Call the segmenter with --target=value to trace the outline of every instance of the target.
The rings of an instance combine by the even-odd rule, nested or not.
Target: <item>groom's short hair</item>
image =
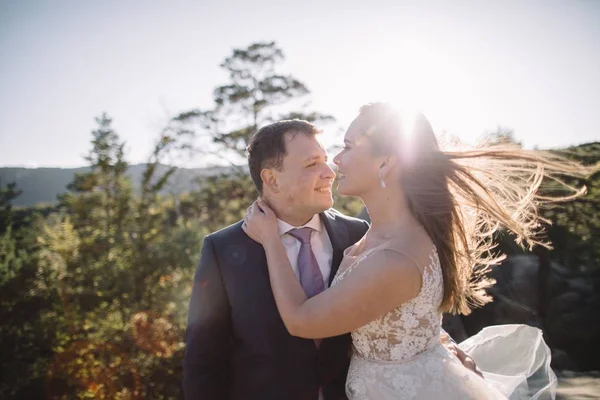
[[[261,195],[263,190],[263,183],[260,175],[263,168],[267,168],[281,170],[286,152],[285,134],[290,133],[294,135],[301,133],[309,136],[313,136],[321,132],[315,125],[305,120],[294,119],[292,120],[283,120],[265,126],[259,129],[256,133],[249,141],[247,148],[247,155],[250,174],[257,190]]]

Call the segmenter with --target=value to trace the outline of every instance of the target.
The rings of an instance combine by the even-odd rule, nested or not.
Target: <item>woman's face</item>
[[[341,152],[334,157],[334,162],[338,168],[338,192],[343,195],[360,197],[370,191],[380,189],[379,171],[383,162],[383,157],[373,155],[372,147],[366,134],[369,128],[367,124],[366,118],[359,116],[349,125],[344,137],[344,146]]]

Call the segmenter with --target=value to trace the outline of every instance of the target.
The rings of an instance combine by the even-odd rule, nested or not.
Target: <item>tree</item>
[[[68,185],[68,189],[79,195],[76,202],[71,202],[75,197],[67,195],[61,198],[63,205],[74,207],[73,211],[81,217],[85,215],[103,223],[104,231],[103,235],[106,240],[113,235],[122,236],[122,226],[124,219],[129,211],[129,200],[132,196],[130,179],[126,175],[128,164],[124,159],[124,151],[125,143],[121,141],[118,135],[111,127],[112,120],[105,113],[95,119],[99,127],[92,132],[92,147],[86,159],[91,164],[91,171],[77,174],[72,183]],[[80,220],[75,219],[75,223],[80,227],[84,225],[98,226],[88,219]],[[103,210],[98,214],[91,214],[86,210],[99,206],[98,211]]]
[[[567,183],[575,187],[587,186],[587,193],[583,196],[572,201],[555,204],[542,210],[542,216],[551,221],[552,225],[547,228],[549,238],[553,244],[554,249],[551,253],[551,258],[575,271],[585,271],[600,270],[600,248],[597,244],[597,239],[600,235],[600,217],[598,211],[600,207],[600,142],[594,142],[580,145],[557,152],[595,169],[594,173],[586,179],[564,178]],[[555,193],[555,185],[551,182],[546,182],[542,189],[551,194],[561,194],[560,192]]]
[[[8,186],[3,186],[0,179],[0,234],[5,233],[10,227],[12,223],[12,201],[20,195],[21,191],[16,188],[16,183],[12,182],[7,185]]]
[[[491,132],[487,132],[483,137],[484,142],[488,145],[515,145],[521,147],[521,142],[517,141],[514,134],[514,131],[511,129],[499,126],[496,130]]]
[[[20,227],[19,223],[12,225],[13,213],[9,202],[20,194],[13,183],[5,187],[0,187],[0,207],[2,218],[0,238],[0,322],[0,353],[4,354],[0,362],[0,398],[38,398],[42,394],[41,390],[47,364],[47,354],[51,353],[55,341],[56,333],[60,326],[60,318],[55,318],[56,314],[55,299],[50,292],[39,289],[37,246],[35,240],[36,229],[29,226]]]
[[[179,390],[179,376],[174,372],[179,370],[187,293],[205,232],[197,223],[186,221],[176,212],[178,201],[159,195],[177,168],[162,164],[170,155],[189,148],[188,135],[171,131],[168,127],[161,132],[144,170],[138,196],[133,193],[124,155],[124,144],[111,126],[111,119],[104,115],[97,120],[99,127],[92,132],[91,150],[86,159],[91,165],[90,171],[76,176],[70,186],[71,192],[61,198],[62,210],[48,216],[37,226],[40,264],[40,284],[54,293],[65,323],[58,332],[47,386],[57,395],[102,398],[175,398]],[[162,377],[154,382],[153,376]]]
[[[228,73],[230,82],[215,88],[213,93],[214,107],[209,110],[194,109],[179,114],[172,121],[178,130],[189,132],[201,132],[209,135],[217,147],[211,151],[205,148],[199,150],[209,153],[216,153],[234,163],[238,162],[243,155],[250,139],[260,126],[277,120],[294,118],[303,119],[319,124],[333,122],[334,117],[316,112],[305,112],[306,104],[301,105],[298,110],[292,108],[292,101],[299,102],[311,93],[306,85],[292,75],[282,75],[277,72],[277,66],[285,59],[282,49],[277,46],[275,42],[257,42],[243,49],[236,49],[219,65]]]

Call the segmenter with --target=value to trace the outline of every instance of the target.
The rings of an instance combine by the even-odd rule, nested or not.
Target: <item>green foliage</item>
[[[57,313],[58,299],[52,289],[48,290],[43,277],[39,275],[37,248],[34,229],[22,229],[17,235],[13,227],[9,226],[0,238],[0,322],[0,350],[3,355],[0,359],[0,398],[40,398],[44,378],[49,359],[48,355],[52,354],[52,345],[56,339],[58,330],[63,324],[63,317]]]
[[[0,349],[3,353],[0,397],[55,398],[176,398],[180,396],[180,367],[187,306],[193,273],[198,259],[203,236],[207,233],[194,213],[183,219],[178,209],[179,202],[159,195],[175,169],[157,167],[167,151],[184,147],[186,141],[160,136],[145,170],[139,196],[132,191],[123,150],[124,144],[110,126],[110,119],[104,115],[97,120],[99,127],[93,132],[92,149],[87,159],[91,164],[88,172],[78,174],[70,185],[72,192],[62,195],[59,208],[19,215],[22,236],[16,237],[10,225],[0,239],[0,298],[2,326],[0,330]]]
[[[570,202],[560,203],[542,211],[544,217],[552,221],[552,225],[547,228],[548,236],[552,243],[554,248],[551,254],[553,259],[572,270],[581,272],[586,271],[600,271],[600,247],[597,242],[600,235],[600,171],[597,171],[586,180],[569,180],[570,184],[577,186],[586,185],[587,193],[582,197]],[[598,165],[600,161],[600,141],[569,148],[560,152],[571,158],[589,166]]]
[[[210,231],[215,231],[238,221],[242,219],[247,209],[257,197],[257,193],[249,175],[242,170],[234,174],[209,177],[199,180],[198,184],[201,189],[192,192],[181,200],[181,209],[183,213],[191,213],[198,215],[200,223]]]
[[[551,223],[543,226],[547,239],[551,242],[552,248],[549,255],[552,260],[576,274],[600,271],[600,247],[596,241],[600,234],[600,171],[598,167],[600,160],[600,143],[595,142],[555,151],[558,153],[588,166],[596,166],[596,172],[586,179],[578,179],[570,177],[563,178],[566,183],[576,188],[586,187],[587,191],[584,195],[574,200],[544,205],[540,211],[540,215]],[[509,255],[523,253],[524,250],[515,244],[511,235],[501,234],[498,238],[501,251]],[[540,189],[544,195],[565,196],[564,188],[553,181],[548,180],[543,182]]]
[[[363,218],[363,213],[366,214],[363,202],[359,198],[353,197],[344,196],[340,195],[337,191],[338,183],[336,178],[333,185],[333,193],[334,205],[335,209],[336,209],[344,214],[351,216]]]
[[[12,224],[11,217],[12,219],[12,201],[20,195],[21,191],[16,188],[16,183],[14,182],[9,183],[6,187],[3,186],[0,178],[0,234],[4,232],[6,228]]]

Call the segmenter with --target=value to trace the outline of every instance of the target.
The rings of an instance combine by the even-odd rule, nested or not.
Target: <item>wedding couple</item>
[[[500,227],[510,230],[524,243],[537,243],[537,189],[542,171],[568,171],[569,165],[523,150],[493,149],[448,153],[441,151],[429,122],[422,114],[409,119],[382,102],[363,106],[345,134],[343,150],[332,160],[338,166],[339,192],[344,195],[361,197],[369,213],[372,225],[332,210],[332,184],[336,175],[319,140],[319,129],[304,120],[281,121],[261,128],[248,143],[249,172],[261,196],[248,210],[243,221],[206,236],[191,295],[184,362],[184,391],[187,399],[327,399],[456,399],[553,398],[556,379],[549,366],[550,356],[539,330],[525,326],[501,326],[487,328],[457,348],[441,329],[442,312],[465,313],[490,301],[484,290],[492,284],[481,271],[500,260],[492,254],[491,234]],[[482,376],[464,350],[471,354],[483,372]]]

